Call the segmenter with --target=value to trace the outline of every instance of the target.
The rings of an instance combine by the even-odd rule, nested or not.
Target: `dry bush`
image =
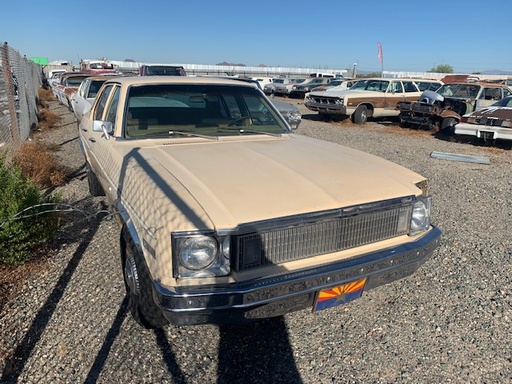
[[[53,93],[51,89],[39,88],[38,93],[38,102],[42,105],[46,106],[47,105],[46,103],[50,101],[54,101],[55,99]]]
[[[54,100],[53,92],[49,89],[40,88],[38,92],[38,128],[41,130],[48,130],[56,127],[60,122],[61,118],[49,109],[49,102]]]
[[[60,185],[66,180],[66,174],[60,169],[48,147],[38,142],[33,141],[23,143],[15,152],[13,158],[13,162],[20,168],[22,176],[29,178],[39,186],[45,188]]]
[[[41,130],[48,130],[57,127],[61,120],[61,118],[52,111],[49,109],[40,107],[39,109],[38,107],[38,128]]]

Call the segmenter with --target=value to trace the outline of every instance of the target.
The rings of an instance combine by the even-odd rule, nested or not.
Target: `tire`
[[[447,134],[452,135],[454,132],[454,126],[458,123],[457,119],[450,117],[448,118],[443,119],[441,125],[440,130]]]
[[[355,124],[364,124],[367,122],[368,116],[368,110],[366,106],[362,105],[359,105],[353,115],[352,114],[352,119]]]
[[[122,235],[121,242],[122,262],[123,274],[128,302],[128,307],[134,320],[143,327],[149,329],[159,328],[169,324],[168,320],[164,317],[161,310],[153,299],[151,278],[143,257],[131,238],[131,236],[127,242]]]
[[[94,172],[92,170],[88,162],[86,162],[86,171],[89,190],[89,191],[92,196],[104,196],[105,192],[98,179]]]

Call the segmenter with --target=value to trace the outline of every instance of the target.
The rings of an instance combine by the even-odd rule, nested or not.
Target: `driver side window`
[[[120,87],[116,86],[114,89],[112,98],[110,103],[107,109],[105,120],[108,121],[112,122],[112,126],[115,127],[115,122],[118,104],[119,102]]]
[[[102,120],[103,112],[104,112],[109,95],[114,85],[110,85],[105,88],[103,93],[101,94],[97,104],[96,103],[96,108],[94,112],[94,120]]]

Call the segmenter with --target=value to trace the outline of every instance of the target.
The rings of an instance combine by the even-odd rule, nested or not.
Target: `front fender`
[[[446,109],[441,112],[440,116],[442,119],[449,118],[454,118],[460,121],[461,116],[456,112],[450,109]]]

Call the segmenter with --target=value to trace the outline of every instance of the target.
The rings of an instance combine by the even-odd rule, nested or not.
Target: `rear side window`
[[[414,92],[418,92],[418,90],[414,84],[413,82],[404,82],[403,85],[404,85],[404,89],[406,93]]]

